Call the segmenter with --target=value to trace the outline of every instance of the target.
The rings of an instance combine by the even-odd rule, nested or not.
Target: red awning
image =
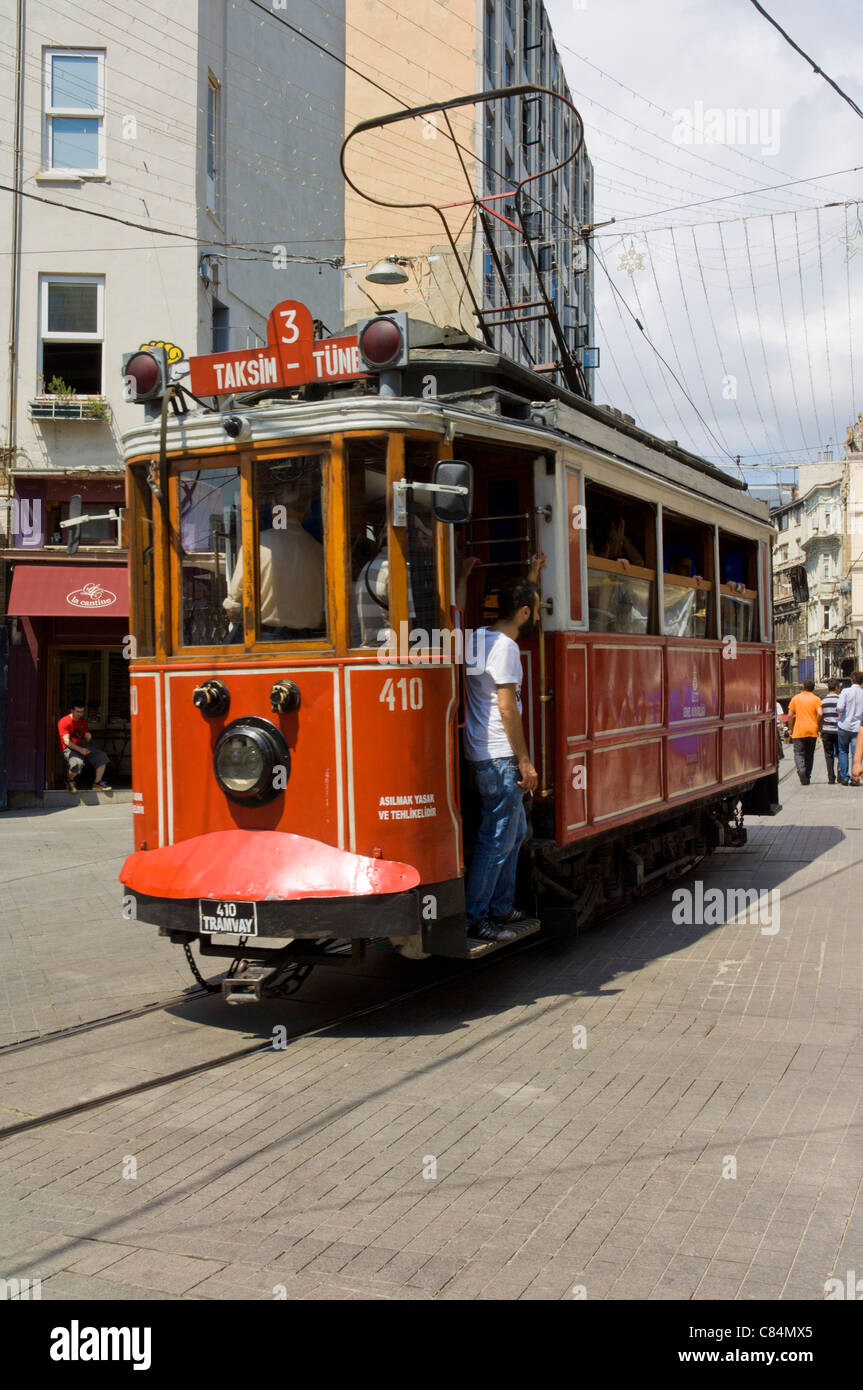
[[[9,615],[32,617],[50,616],[111,617],[129,616],[128,572],[125,566],[31,564],[20,561],[14,568],[8,610]]]

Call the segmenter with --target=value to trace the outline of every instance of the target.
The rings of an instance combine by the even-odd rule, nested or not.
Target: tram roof
[[[380,413],[380,429],[410,427],[410,413],[420,401],[429,414],[450,410],[516,427],[552,432],[612,458],[640,465],[659,476],[669,477],[769,525],[769,506],[748,493],[746,484],[705,459],[638,426],[633,418],[612,407],[593,403],[499,353],[461,331],[411,319],[410,361],[403,373],[403,395],[383,398],[368,390],[365,381],[334,385],[317,384],[292,391],[260,391],[235,395],[229,409],[235,412],[263,407],[254,437],[266,438],[269,427],[290,423],[317,432],[339,428],[369,428],[374,422],[356,417],[373,400]],[[201,447],[208,423],[229,408],[226,402],[223,411],[212,412],[199,408],[179,417],[168,417],[168,449]],[[129,459],[151,451],[159,423],[151,420],[124,433],[124,455]],[[339,421],[319,421],[328,404],[340,411]],[[431,374],[436,386],[434,397],[424,397],[424,385]],[[701,483],[688,471],[701,474]]]

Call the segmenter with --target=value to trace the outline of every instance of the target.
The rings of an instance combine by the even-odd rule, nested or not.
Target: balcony
[[[109,421],[111,417],[111,408],[106,398],[90,396],[73,396],[43,395],[31,399],[28,405],[30,419],[39,421],[44,420],[64,420]]]

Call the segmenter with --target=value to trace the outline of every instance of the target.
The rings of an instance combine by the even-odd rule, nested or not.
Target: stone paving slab
[[[863,1116],[863,934],[860,929],[863,794],[822,785],[818,767],[808,789],[786,779],[780,818],[753,823],[745,850],[722,852],[674,888],[779,890],[780,920],[775,934],[740,913],[715,924],[675,924],[669,890],[581,938],[541,943],[523,955],[336,1030],[25,1135],[0,1147],[0,1275],[43,1278],[43,1297],[127,1297],[340,1299],[561,1299],[584,1287],[589,1299],[823,1298],[826,1279],[863,1266],[863,1203],[859,1202]],[[17,819],[16,882],[39,878],[46,850],[67,856],[70,845],[34,814],[29,836]],[[92,878],[94,900],[111,901],[120,829],[108,825],[78,867]],[[175,958],[159,938],[135,937],[137,987],[151,962],[159,983],[168,979]],[[45,971],[39,1003],[69,1015],[76,1006],[67,967],[58,980]],[[74,922],[52,884],[42,901],[56,904],[55,945]],[[156,1026],[137,1035],[145,1068],[150,1047],[172,1051]],[[56,1044],[26,1053],[35,1088]],[[24,960],[31,946],[9,927],[3,949]],[[214,1015],[208,1020],[227,1052],[241,1040]],[[334,986],[320,970],[308,1018]],[[84,1069],[98,1067],[98,1051],[80,1048],[73,1060]],[[425,978],[422,964],[408,971],[417,984]],[[138,1176],[122,1175],[131,1155]]]

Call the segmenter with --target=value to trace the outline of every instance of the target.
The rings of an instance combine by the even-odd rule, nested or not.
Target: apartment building
[[[850,463],[847,459],[799,465],[797,497],[772,512],[778,533],[774,546],[774,612],[777,654],[777,692],[780,697],[792,694],[806,677],[822,683],[832,676],[846,676],[857,663],[860,634],[852,618],[847,492]]]
[[[282,298],[299,298],[326,324],[341,324],[343,275],[337,259],[343,254],[343,186],[336,159],[344,122],[344,68],[284,24],[278,11],[252,14],[226,0],[154,1],[141,12],[108,0],[62,4],[28,0],[1,35],[6,61],[0,65],[0,183],[22,190],[20,196],[0,192],[0,217],[12,272],[0,278],[0,321],[13,349],[0,415],[0,545],[0,613],[8,612],[8,710],[5,765],[9,790],[37,792],[63,783],[55,723],[73,699],[86,703],[92,730],[111,755],[115,782],[128,778],[127,582],[119,514],[124,495],[120,435],[140,418],[141,407],[123,401],[122,354],[153,342],[165,343],[171,360],[263,342],[269,310]],[[290,22],[307,26],[336,56],[343,52],[344,10],[340,0],[323,7],[292,0]],[[68,556],[63,526],[78,499],[85,518],[78,554]]]

